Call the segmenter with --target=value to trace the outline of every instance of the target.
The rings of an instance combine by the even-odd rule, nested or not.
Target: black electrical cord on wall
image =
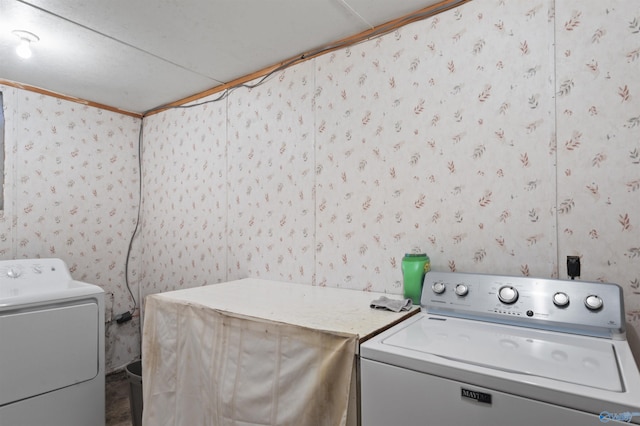
[[[129,266],[133,243],[139,229],[142,204],[142,150],[143,128],[144,122],[141,117],[138,141],[138,164],[139,194],[136,220],[134,229],[130,238],[126,255],[125,264],[125,284],[134,304],[133,308],[129,311],[119,315],[115,318],[118,323],[128,322],[132,318],[138,308],[138,302],[131,289],[129,278]]]

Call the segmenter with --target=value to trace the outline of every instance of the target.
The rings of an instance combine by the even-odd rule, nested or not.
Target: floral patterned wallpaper
[[[625,290],[625,302],[628,319],[640,334],[640,162],[640,19],[640,3],[632,0],[582,2],[573,0],[557,2],[556,19],[556,58],[557,174],[558,184],[557,201],[558,243],[560,255],[579,255],[582,260],[582,279],[619,283]]]
[[[313,62],[308,62],[280,73],[277,77],[277,84],[269,84],[249,90],[237,90],[229,100],[228,115],[228,245],[229,252],[228,279],[237,279],[249,276],[305,283],[313,282],[316,233],[315,229],[316,211],[314,195],[315,170],[314,143],[314,122],[311,104],[314,87]]]
[[[140,295],[252,276],[307,284],[401,293],[400,261],[405,252],[423,250],[431,256],[433,269],[566,278],[566,255],[582,256],[582,279],[616,282],[624,288],[627,318],[633,330],[640,333],[640,260],[638,207],[640,154],[640,89],[637,76],[640,59],[640,3],[634,0],[589,1],[569,0],[538,0],[530,2],[475,0],[460,7],[355,46],[310,60],[277,74],[253,89],[240,88],[221,101],[163,112],[144,118],[142,227],[137,238],[134,271],[141,284]],[[115,310],[130,303],[122,283],[125,246],[137,214],[137,120],[3,87],[15,159],[6,179],[16,202],[8,206],[0,222],[0,252],[4,258],[51,254],[52,248],[74,268],[74,277],[99,284],[114,294]],[[139,355],[138,323],[127,329],[112,329],[108,365],[121,366]]]
[[[555,165],[553,105],[553,22],[546,7],[537,7],[509,25],[484,15],[517,16],[522,6],[497,2],[482,5],[474,2],[478,12],[466,7],[402,29],[390,35],[298,65],[278,75],[261,87],[233,91],[227,102],[227,127],[194,139],[216,138],[227,131],[228,232],[228,275],[204,278],[209,282],[251,276],[396,293],[401,291],[400,259],[406,251],[425,250],[431,255],[434,267],[547,276],[557,274],[555,207]],[[168,175],[154,163],[145,174],[163,183],[179,179],[189,187],[183,176]],[[169,267],[172,253],[162,249],[163,261],[152,260],[148,267],[165,269],[164,277],[176,269]],[[146,132],[145,153],[170,142],[164,135],[159,144]],[[145,119],[145,127],[156,129],[168,112]],[[178,135],[169,136],[181,142],[193,129],[185,125]],[[151,188],[145,192],[145,199],[155,199]],[[174,204],[177,194],[162,205]],[[159,215],[155,204],[149,209]]]
[[[106,371],[125,365],[138,355],[138,319],[122,325],[111,322],[112,316],[132,308],[131,299],[124,283],[124,268],[129,240],[134,229],[138,206],[138,160],[137,149],[140,120],[10,87],[0,86],[4,98],[6,171],[5,176],[5,208],[0,218],[0,259],[57,257],[65,261],[74,279],[99,285],[106,291]],[[133,277],[137,272],[136,261],[133,257],[130,271]]]
[[[553,137],[553,23],[546,12],[550,2],[542,2],[530,13],[521,3],[481,1],[403,29],[378,40],[317,59],[316,117],[318,124],[317,196],[318,200],[318,283],[396,292],[401,290],[400,260],[406,251],[427,251],[436,269],[550,276],[557,270],[555,219],[551,212],[555,204],[554,153],[548,146]]]
[[[566,255],[582,256],[582,279],[618,282],[625,290],[629,322],[640,331],[638,228],[634,227],[638,188],[639,103],[637,78],[640,5],[632,0],[603,2],[474,0],[460,7],[361,44],[327,54],[274,75],[261,87],[234,90],[227,99],[195,108],[203,121],[174,121],[183,112],[170,111],[145,118],[145,202],[163,231],[152,225],[143,231],[144,252],[142,269],[158,278],[143,281],[143,287],[157,291],[174,288],[180,280],[186,287],[248,276],[401,294],[400,260],[405,252],[425,250],[431,257],[433,269],[566,278]],[[205,243],[212,256],[186,256],[193,261],[188,271],[176,273],[175,254],[200,253]],[[206,184],[183,170],[200,170],[206,150],[213,178]],[[199,228],[200,224],[213,234],[209,243],[180,232],[181,227]],[[195,204],[183,201],[186,190],[210,194]],[[194,223],[182,224],[185,213],[199,219]]]
[[[144,192],[142,218],[142,231],[140,239],[143,243],[142,295],[225,281],[227,260],[227,208],[226,108],[223,102],[192,109],[175,109],[145,119],[144,128],[143,171]]]

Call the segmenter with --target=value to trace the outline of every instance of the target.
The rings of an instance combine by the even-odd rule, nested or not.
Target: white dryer
[[[73,280],[65,263],[59,259],[0,260],[0,426],[105,426],[104,326],[104,291],[97,286]]]
[[[411,426],[415,425],[454,426],[558,425],[579,426],[623,422],[640,423],[640,375],[624,333],[624,315],[622,291],[618,285],[610,284],[473,274],[431,272],[426,276],[421,302],[422,312],[360,345],[362,426]]]

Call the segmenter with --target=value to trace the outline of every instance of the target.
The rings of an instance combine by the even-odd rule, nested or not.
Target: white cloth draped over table
[[[345,426],[352,383],[352,376],[360,338],[402,318],[402,314],[371,309],[368,304],[378,294],[251,279],[147,296],[146,300],[143,338],[143,425],[148,426],[253,426],[261,425],[322,426]]]

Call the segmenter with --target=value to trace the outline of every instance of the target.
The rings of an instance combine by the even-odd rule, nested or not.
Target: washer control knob
[[[465,296],[467,295],[469,290],[467,285],[460,283],[462,284],[456,284],[454,292],[455,290],[456,295],[461,296]]]
[[[601,309],[603,306],[603,301],[599,296],[595,295],[590,295],[586,297],[585,302],[585,306],[590,310],[595,311]]]
[[[553,298],[553,302],[556,306],[561,307],[565,307],[569,305],[569,297],[566,293],[562,292],[558,292],[554,294]]]
[[[15,278],[13,279],[20,277],[21,273],[22,272],[18,269],[13,267],[10,267],[7,271],[6,273],[7,277],[11,278]]]
[[[504,286],[499,289],[498,293],[498,297],[500,301],[506,304],[511,304],[515,303],[518,299],[518,291],[514,287],[510,286]]]
[[[446,288],[444,283],[440,281],[436,281],[432,286],[433,293],[440,294],[444,293],[444,292]]]

